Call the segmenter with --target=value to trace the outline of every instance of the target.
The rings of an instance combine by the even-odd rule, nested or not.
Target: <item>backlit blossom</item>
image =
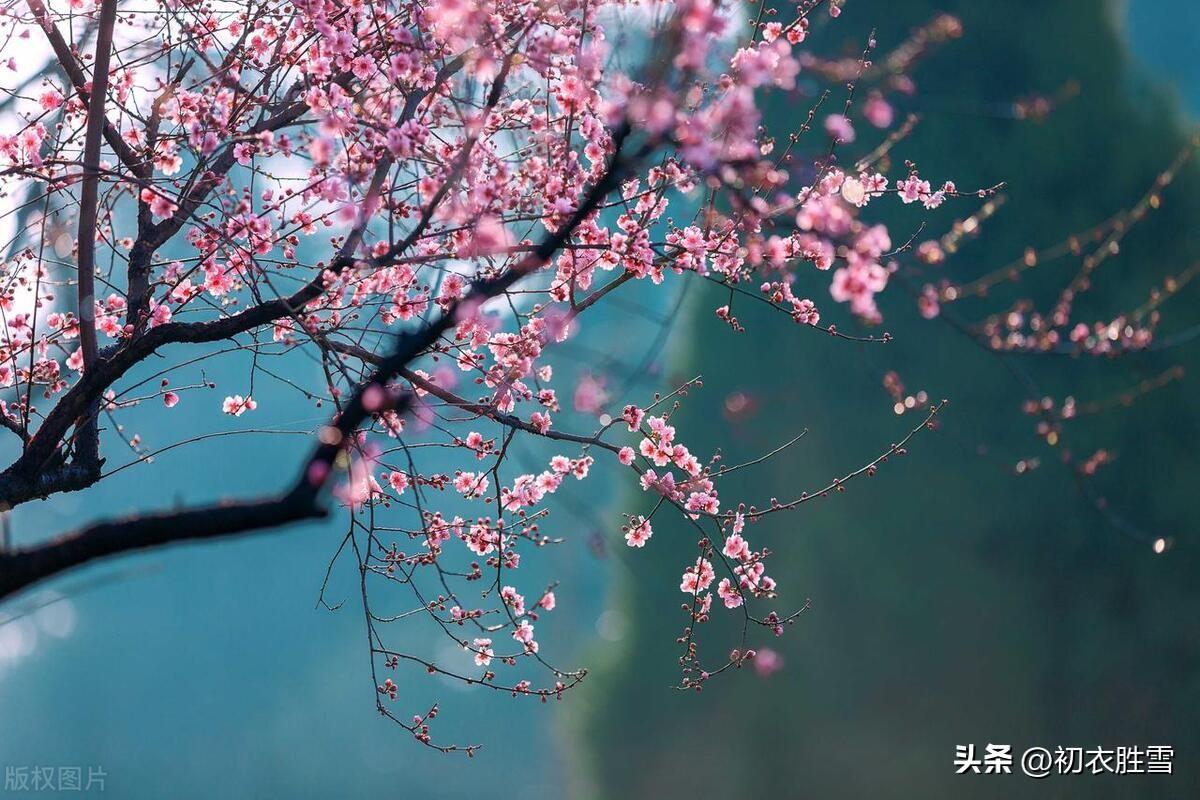
[[[237,417],[248,411],[253,410],[257,408],[257,404],[252,397],[247,397],[243,398],[240,394],[225,397],[222,406],[223,413]]]
[[[474,662],[477,666],[486,667],[490,665],[494,654],[492,647],[492,640],[489,638],[475,638],[472,643],[471,650],[473,653]]]
[[[624,537],[629,547],[642,548],[651,537],[653,532],[649,521],[641,517],[635,517],[631,522],[629,528]]]

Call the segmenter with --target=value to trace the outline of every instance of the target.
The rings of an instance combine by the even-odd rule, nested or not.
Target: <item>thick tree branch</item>
[[[305,519],[322,517],[327,512],[313,502],[311,496],[290,493],[278,498],[253,502],[211,506],[176,512],[170,512],[102,523],[38,546],[0,556],[0,597],[6,597],[40,579],[99,558],[136,549],[145,549],[181,541],[217,538],[244,531],[266,529]]]
[[[99,196],[99,165],[103,131],[106,124],[105,113],[108,85],[108,76],[116,14],[117,0],[101,0],[92,86],[89,100],[84,148],[78,234],[77,307],[79,322],[79,335],[85,371],[94,367],[97,359],[97,347],[95,309],[95,259]],[[85,412],[76,443],[76,459],[80,466],[99,468],[99,450],[97,416],[98,407],[94,401]]]

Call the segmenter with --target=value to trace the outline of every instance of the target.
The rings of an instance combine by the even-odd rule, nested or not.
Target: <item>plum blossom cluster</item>
[[[1046,448],[1039,456],[1025,451],[1010,458],[989,451],[1016,475],[1025,475],[1047,463],[1065,466],[1073,485],[1113,531],[1152,548],[1157,553],[1166,552],[1168,539],[1118,513],[1093,478],[1115,461],[1111,443],[1085,440],[1082,429],[1065,424],[1079,415],[1127,409],[1143,396],[1178,380],[1182,367],[1171,366],[1148,378],[1142,357],[1158,358],[1191,337],[1191,332],[1163,334],[1167,305],[1200,274],[1200,265],[1193,264],[1157,275],[1139,268],[1139,283],[1129,302],[1113,289],[1123,281],[1112,262],[1128,256],[1125,239],[1167,202],[1169,188],[1200,147],[1200,136],[1192,135],[1162,172],[1148,177],[1149,185],[1134,202],[1086,229],[1077,230],[1046,246],[1029,246],[981,274],[974,259],[956,258],[1002,209],[1004,196],[988,197],[970,214],[956,220],[941,236],[920,241],[896,272],[915,294],[919,315],[943,323],[990,355],[1002,360],[1018,354],[1031,366],[1037,356],[1050,357],[1054,364],[1040,376],[1037,367],[1003,368],[1020,398],[1012,405],[1030,418],[1034,445]],[[1059,402],[1045,385],[1073,378],[1071,366],[1082,359],[1095,361],[1128,387],[1107,399],[1084,401],[1069,395]],[[903,397],[889,388],[898,414],[917,402],[914,395]],[[917,201],[928,188],[913,185],[910,177],[906,189]],[[1016,117],[1025,118],[1024,104],[1017,103]],[[1051,101],[1043,101],[1044,114],[1051,110]],[[964,278],[954,267],[967,267]]]
[[[1047,305],[1022,296],[967,327],[979,342],[994,352],[1067,353],[1109,357],[1144,350],[1152,344],[1162,316],[1159,308],[1193,280],[1200,268],[1192,265],[1162,279],[1137,306],[1100,319],[1081,317],[1076,308],[1082,298],[1097,285],[1096,273],[1107,262],[1119,256],[1123,239],[1162,204],[1162,194],[1200,147],[1200,137],[1193,137],[1134,204],[1087,230],[1074,232],[1055,244],[1042,248],[1027,247],[1017,258],[969,281],[954,281],[947,275],[922,287],[917,304],[925,319],[938,318],[945,306],[971,299],[984,299],[1031,272],[1066,259],[1078,259],[1078,267],[1070,279],[1060,283],[1054,302]],[[951,230],[940,238],[923,241],[915,249],[917,266],[923,270],[943,269],[967,237],[978,235],[985,222],[999,211],[1001,203],[994,198],[984,203],[974,214],[955,222]]]
[[[887,284],[894,247],[887,229],[862,215],[885,194],[932,209],[957,192],[949,181],[936,189],[913,170],[892,178],[877,157],[849,169],[834,154],[856,139],[850,110],[820,129],[772,134],[758,109],[765,94],[796,90],[813,12],[839,13],[841,3],[801,0],[788,21],[744,28],[733,10],[709,0],[663,2],[652,26],[623,0],[391,0],[375,3],[322,0],[180,0],[126,15],[121,0],[86,0],[51,6],[32,0],[0,18],[8,42],[44,42],[49,67],[23,82],[9,76],[0,149],[4,190],[25,200],[8,215],[22,221],[1,265],[0,387],[5,391],[2,422],[23,445],[0,479],[0,496],[7,504],[99,483],[105,446],[139,425],[147,385],[186,435],[276,413],[263,381],[297,392],[326,420],[314,430],[315,451],[280,507],[295,517],[311,514],[329,485],[349,526],[332,560],[356,559],[378,709],[430,746],[437,706],[414,713],[401,670],[440,675],[520,697],[558,698],[586,673],[555,666],[541,637],[543,616],[556,608],[555,584],[535,583],[523,568],[535,550],[563,541],[551,523],[552,500],[604,468],[634,476],[640,506],[621,531],[630,549],[652,547],[653,525],[667,513],[696,530],[699,553],[682,553],[680,588],[686,601],[685,671],[713,675],[701,667],[693,629],[716,606],[776,635],[800,612],[750,613],[752,603],[773,603],[781,589],[767,572],[768,549],[751,546],[745,525],[807,498],[756,509],[720,496],[721,456],[693,453],[670,418],[693,381],[639,405],[588,375],[573,384],[551,357],[564,344],[588,339],[594,309],[615,294],[664,292],[688,280],[719,284],[731,299],[716,314],[739,331],[734,303],[765,300],[805,327],[823,327],[818,290],[862,319],[879,320],[875,297]],[[394,649],[388,631],[419,625],[463,653],[458,661]],[[617,57],[608,29],[640,25],[649,50],[634,66]],[[249,361],[248,378],[220,386],[199,370],[227,353]],[[878,87],[863,112],[879,128],[892,123]],[[511,455],[530,441],[556,450],[534,466]],[[261,514],[229,510],[228,533],[263,525]],[[580,432],[581,418],[602,421],[594,433]],[[744,645],[727,667],[754,657]],[[865,83],[874,75],[864,58],[857,72]],[[134,434],[136,464],[150,464]]]

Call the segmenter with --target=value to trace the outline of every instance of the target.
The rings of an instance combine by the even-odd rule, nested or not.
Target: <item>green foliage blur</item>
[[[909,389],[951,399],[939,430],[916,437],[908,454],[830,498],[748,528],[751,543],[773,549],[768,571],[783,589],[781,612],[812,599],[813,608],[777,642],[758,631],[756,644],[775,647],[786,661],[782,671],[763,679],[749,669],[715,680],[700,694],[674,691],[683,625],[678,577],[695,552],[695,533],[661,515],[652,541],[632,558],[615,535],[610,550],[619,565],[611,602],[620,635],[596,643],[593,676],[577,703],[576,726],[592,752],[580,771],[579,796],[615,797],[942,798],[1179,798],[1200,796],[1200,641],[1196,485],[1200,341],[1116,361],[1024,356],[999,360],[941,322],[920,319],[911,296],[895,281],[879,300],[893,343],[883,348],[832,340],[744,303],[733,310],[752,333],[735,335],[712,315],[717,293],[691,298],[695,317],[672,371],[680,379],[704,371],[705,388],[690,395],[676,420],[682,438],[701,457],[721,446],[729,464],[759,455],[807,427],[808,437],[766,465],[725,479],[722,502],[785,500],[867,462],[919,421],[917,413],[895,416],[881,376],[894,368]],[[1187,124],[1159,83],[1132,62],[1123,33],[1123,5],[1092,1],[851,0],[841,18],[812,37],[846,54],[856,54],[875,27],[881,55],[938,11],[960,16],[966,35],[934,52],[915,71],[918,93],[906,107],[924,118],[913,137],[896,147],[896,166],[910,158],[934,184],[951,177],[963,189],[1006,181],[1007,205],[943,270],[967,280],[1097,223],[1138,199],[1186,140]],[[1105,263],[1077,316],[1099,320],[1142,304],[1150,288],[1200,257],[1200,175],[1193,165],[1164,194],[1162,207],[1125,239],[1120,256]],[[1028,777],[953,774],[955,744],[1031,746],[1172,745],[1175,776]],[[1118,455],[1091,484],[1112,510],[1141,532],[1122,531],[1095,508],[1019,408],[1027,395],[1012,373],[1026,374],[1043,394],[1085,402],[1109,397],[1178,363],[1186,377],[1126,408],[1069,423],[1065,440],[1079,459],[1102,447]],[[1079,266],[1069,259],[1030,271],[1022,283],[955,310],[973,320],[1027,295],[1046,305]],[[922,239],[938,236],[979,204],[960,198],[930,216],[880,200],[867,211],[885,217],[898,244],[927,219]],[[1040,122],[1010,118],[1015,97],[1052,92],[1073,79],[1080,94]],[[737,615],[717,613],[701,635],[702,656],[715,665],[738,640]],[[1200,323],[1196,287],[1164,305],[1163,336]],[[816,300],[827,321],[849,332],[856,326],[827,296],[827,274],[796,287]],[[771,127],[782,132],[800,125],[810,103],[776,104]],[[750,411],[731,416],[726,403],[735,392],[750,400]],[[873,131],[860,123],[855,156],[874,146]],[[1041,468],[1018,476],[1012,466],[1026,458],[1040,458]],[[1150,543],[1160,536],[1171,546],[1158,556]]]

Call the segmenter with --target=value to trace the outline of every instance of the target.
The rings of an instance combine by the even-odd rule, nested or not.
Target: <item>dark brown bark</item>
[[[117,0],[101,0],[91,91],[89,98],[83,157],[77,249],[77,308],[82,355],[85,371],[94,367],[97,359],[97,344],[95,314],[95,259],[99,196],[99,166],[103,133],[106,122],[105,111]],[[76,462],[83,468],[99,471],[98,403],[92,402],[83,413],[75,443]]]

